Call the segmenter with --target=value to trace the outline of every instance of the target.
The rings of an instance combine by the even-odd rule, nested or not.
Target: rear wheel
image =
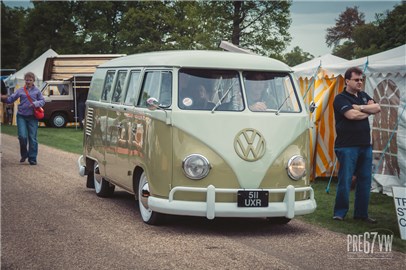
[[[138,202],[141,216],[144,222],[150,225],[156,225],[162,222],[163,216],[162,214],[158,213],[155,212],[150,209],[148,205],[148,198],[150,194],[149,191],[148,180],[146,175],[144,171],[142,173],[139,180],[138,189]]]
[[[108,197],[112,196],[114,192],[115,186],[111,184],[103,178],[100,174],[99,166],[97,162],[94,162],[94,168],[93,172],[94,184],[95,191],[97,196],[102,197]]]
[[[60,128],[65,127],[67,123],[67,121],[66,116],[62,113],[57,113],[53,114],[50,121],[53,127]]]

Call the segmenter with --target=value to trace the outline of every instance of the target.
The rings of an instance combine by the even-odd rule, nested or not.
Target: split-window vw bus
[[[159,223],[165,214],[199,216],[210,218],[220,217],[266,218],[277,223],[286,223],[295,216],[312,213],[316,207],[313,190],[309,184],[309,117],[289,67],[279,61],[260,56],[218,51],[171,51],[133,55],[112,60],[99,66],[93,76],[86,106],[83,154],[78,160],[80,174],[87,177],[87,187],[95,189],[97,195],[103,197],[112,196],[116,185],[136,196],[143,221],[149,224]]]

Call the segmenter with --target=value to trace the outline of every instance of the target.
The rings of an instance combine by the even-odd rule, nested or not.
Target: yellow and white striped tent
[[[307,104],[313,101],[317,107],[311,117],[314,124],[311,134],[311,155],[313,167],[312,172],[312,178],[330,176],[337,173],[334,150],[335,130],[334,114],[332,105],[335,96],[343,90],[345,85],[343,77],[346,69],[355,65],[364,71],[366,79],[365,90],[375,101],[380,103],[382,110],[380,114],[369,117],[372,133],[373,152],[374,158],[373,167],[374,179],[381,190],[387,193],[391,193],[390,187],[385,190],[385,185],[401,185],[406,186],[406,104],[406,66],[405,61],[406,45],[398,47],[381,53],[350,61],[330,55],[320,57],[292,68],[295,72],[300,89]]]

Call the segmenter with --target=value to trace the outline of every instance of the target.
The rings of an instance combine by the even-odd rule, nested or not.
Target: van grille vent
[[[86,127],[85,133],[90,136],[92,132],[93,122],[93,115],[94,109],[89,107],[88,107],[86,118],[86,125],[85,129]]]

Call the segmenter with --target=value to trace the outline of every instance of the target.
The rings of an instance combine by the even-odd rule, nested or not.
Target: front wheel
[[[51,122],[53,127],[60,128],[65,127],[67,123],[67,121],[66,116],[62,113],[54,113],[50,121]]]
[[[100,175],[100,171],[99,166],[97,162],[94,162],[94,168],[93,172],[94,184],[95,191],[97,196],[102,197],[110,197],[112,196],[114,192],[115,186],[111,184],[107,181]]]
[[[138,202],[141,216],[144,222],[150,225],[156,225],[162,222],[163,217],[162,214],[154,212],[149,208],[148,203],[148,198],[150,194],[149,189],[147,176],[146,176],[145,172],[143,172],[140,177],[138,187]]]

